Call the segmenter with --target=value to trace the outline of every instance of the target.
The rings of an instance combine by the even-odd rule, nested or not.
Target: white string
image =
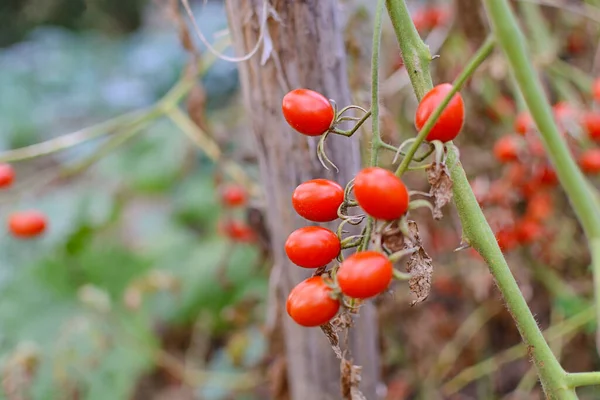
[[[264,33],[266,28],[267,15],[268,11],[268,0],[263,1],[263,11],[261,20],[258,40],[253,49],[246,55],[242,57],[230,57],[218,52],[209,42],[199,28],[190,6],[188,0],[180,0],[193,25],[195,31],[201,41],[213,55],[222,60],[233,62],[241,62],[249,59],[256,54],[264,37]]]

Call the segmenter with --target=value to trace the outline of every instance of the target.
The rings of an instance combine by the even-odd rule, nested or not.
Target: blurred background
[[[241,98],[236,64],[210,56],[191,29],[182,34],[189,21],[171,1],[0,0],[0,150],[4,152],[50,140],[50,148],[32,148],[15,159],[16,185],[0,193],[0,400],[106,399],[287,399],[280,350],[265,325],[268,318],[270,254],[260,194],[256,156]],[[527,300],[567,371],[592,371],[600,368],[594,341],[593,291],[585,240],[537,140],[516,135],[521,163],[509,163],[493,150],[498,140],[514,134],[516,118],[523,109],[501,56],[494,54],[470,80],[464,91],[468,120],[457,142],[464,165]],[[449,207],[442,222],[434,222],[424,210],[416,213],[425,246],[436,266],[429,300],[411,309],[405,284],[375,300],[380,323],[381,397],[389,400],[438,398],[459,399],[539,399],[544,398],[510,316],[505,310],[485,265],[470,249],[454,252],[460,243],[460,221]],[[598,111],[591,88],[600,67],[600,5],[599,1],[516,2],[545,84],[559,120],[571,137],[575,155],[595,147],[590,118]],[[479,1],[409,1],[416,26],[434,53],[442,56],[433,63],[434,82],[452,81],[488,33]],[[385,140],[395,144],[414,135],[413,116],[416,105],[390,26],[384,27],[382,56],[382,130]],[[369,66],[373,1],[340,1],[351,90],[356,104],[369,105]],[[192,2],[195,17],[209,41],[227,56],[227,19],[222,1]],[[24,240],[13,237],[4,224],[11,212],[37,208],[48,216],[48,230],[39,238]],[[183,99],[179,121],[138,111]],[[232,184],[244,188],[250,200],[242,207],[227,207],[222,196]],[[430,190],[421,175],[407,180],[413,190]],[[591,387],[579,392],[582,399],[600,399],[600,390]],[[181,92],[182,79],[191,71],[200,77]],[[82,144],[71,146],[60,136],[73,133]],[[203,137],[189,125],[190,121],[202,129]],[[391,165],[393,153],[382,161]]]

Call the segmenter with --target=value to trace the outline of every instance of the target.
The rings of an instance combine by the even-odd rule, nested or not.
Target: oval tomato
[[[532,219],[524,219],[516,223],[516,232],[517,240],[522,244],[529,244],[540,238],[543,234],[543,229],[541,225],[536,221]]]
[[[45,214],[36,210],[30,210],[26,211],[16,212],[9,216],[8,223],[9,230],[15,237],[22,238],[32,238],[41,235],[46,230],[47,224],[47,219]]]
[[[256,234],[252,228],[244,222],[235,220],[220,221],[219,228],[222,233],[230,239],[236,242],[247,243],[252,243],[256,241]]]
[[[391,261],[383,254],[373,251],[365,251],[356,253],[344,260],[340,266],[336,275],[337,281],[341,291],[349,297],[363,299],[375,296],[384,291],[390,284],[393,274],[393,266]]]
[[[589,112],[583,115],[582,124],[587,133],[589,138],[596,141],[600,140],[600,113]]]
[[[579,160],[580,167],[585,173],[592,174],[596,174],[600,172],[600,149],[592,149],[584,152],[581,156]]]
[[[318,268],[326,265],[339,255],[341,248],[341,244],[339,239],[335,233],[323,227],[311,226],[298,229],[290,234],[285,244],[285,250],[288,257],[293,263],[301,267],[308,268]]]
[[[535,128],[535,124],[531,116],[528,112],[523,111],[518,114],[515,120],[514,124],[514,128],[517,133],[524,135],[531,130]]]
[[[354,194],[359,205],[365,212],[376,219],[389,220],[394,220],[399,218],[407,212],[409,203],[409,195],[405,186],[401,180],[391,172],[385,169],[377,167],[370,167],[364,169],[357,174],[354,181]]]
[[[460,93],[456,93],[452,98],[429,133],[426,138],[428,141],[439,140],[443,142],[451,141],[457,136],[461,129],[464,121],[464,104]],[[421,100],[416,111],[415,120],[415,124],[418,130],[421,130],[431,115],[447,95],[452,89],[452,85],[448,83],[444,83],[436,86],[425,95]]]
[[[4,163],[0,164],[0,188],[6,188],[11,186],[14,180],[15,174],[13,167],[9,164],[5,164]]]
[[[344,200],[344,190],[338,183],[325,179],[315,179],[300,184],[294,191],[292,197],[292,204],[296,212],[301,216],[310,221],[319,222],[327,222],[332,221],[338,218],[337,210]]]
[[[493,150],[494,155],[498,161],[502,163],[506,163],[518,160],[519,149],[521,147],[517,138],[512,136],[504,136],[496,141]]]
[[[289,316],[297,323],[302,326],[309,327],[313,327],[325,324],[331,320],[338,312],[340,305],[338,300],[332,297],[333,291],[326,284],[321,276],[315,276],[305,280],[293,288],[288,297],[286,304],[286,309]]]
[[[548,192],[541,191],[532,195],[527,204],[526,215],[526,219],[534,221],[543,221],[547,219],[551,214],[553,210],[553,200],[551,196]]]
[[[300,133],[309,136],[319,136],[327,131],[330,127],[335,117],[333,108],[329,100],[319,93],[308,89],[295,89],[286,94],[283,99],[282,105],[282,109],[284,117],[290,126]]]
[[[242,206],[246,203],[247,195],[245,189],[239,185],[234,184],[230,184],[224,186],[221,191],[221,201],[225,206],[230,207],[235,207]]]

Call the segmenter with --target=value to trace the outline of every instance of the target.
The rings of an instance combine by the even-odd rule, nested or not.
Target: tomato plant
[[[301,267],[308,268],[318,268],[326,265],[339,255],[341,248],[341,244],[339,239],[335,233],[323,227],[307,226],[296,230],[290,234],[285,243],[285,250],[288,257],[293,263]]]
[[[375,218],[385,220],[394,220],[399,218],[407,212],[409,203],[409,194],[403,182],[391,172],[385,169],[377,167],[370,167],[364,169],[357,174],[354,181],[354,194],[359,205],[365,212]]]
[[[338,300],[333,297],[333,291],[325,282],[322,276],[316,276],[307,279],[301,282],[292,289],[287,299],[286,308],[288,315],[297,323],[302,326],[311,327],[322,325],[330,321],[338,312],[340,305]]]
[[[292,197],[292,204],[296,212],[301,216],[310,221],[317,222],[325,222],[332,221],[338,218],[338,209],[344,200],[344,189],[338,184],[330,180],[324,179],[315,179],[300,184],[294,191]]]
[[[311,90],[305,89],[295,89],[286,94],[283,99],[282,108],[284,117],[290,126],[300,133],[310,136],[318,136],[323,134],[330,128],[335,116],[334,110],[328,99],[321,94]]]
[[[45,214],[36,210],[28,210],[24,211],[16,212],[10,215],[8,221],[8,227],[10,232],[17,238],[32,238],[40,235],[47,229],[47,218]]]
[[[452,140],[457,136],[461,129],[464,121],[464,105],[462,97],[460,93],[456,93],[452,98],[427,136],[427,141],[439,140],[443,142],[447,142]],[[420,102],[416,111],[415,120],[415,124],[418,130],[421,130],[431,115],[452,89],[452,85],[448,83],[444,83],[436,86],[425,95]]]
[[[340,289],[344,294],[350,297],[362,299],[373,297],[384,291],[389,285],[391,281],[393,273],[393,266],[391,261],[384,255],[375,251],[365,251],[355,253],[342,262],[336,276]]]

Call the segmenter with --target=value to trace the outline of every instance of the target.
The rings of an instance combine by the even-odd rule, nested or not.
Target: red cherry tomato
[[[586,173],[591,174],[595,174],[600,173],[600,149],[592,149],[584,152],[579,159],[579,163],[582,170]]]
[[[383,254],[373,251],[362,251],[354,254],[343,261],[336,275],[337,281],[341,291],[346,295],[353,298],[366,299],[377,295],[385,290],[389,285],[391,281],[393,273],[393,266],[391,261]]]
[[[596,102],[600,102],[600,78],[596,78],[593,83],[592,91],[593,95],[594,98]]]
[[[368,214],[376,219],[389,220],[394,220],[399,218],[407,212],[409,203],[409,195],[405,186],[401,180],[391,172],[385,169],[377,167],[370,167],[364,169],[357,174],[354,181],[354,193],[357,201],[361,208]]]
[[[596,141],[600,140],[600,113],[588,112],[582,118],[582,123],[584,128],[587,132],[589,138]]]
[[[551,195],[547,192],[538,192],[531,196],[527,204],[527,207],[525,215],[525,219],[532,221],[537,221],[541,222],[547,219],[551,214],[553,210],[553,200]]]
[[[516,232],[517,240],[522,244],[529,244],[540,238],[543,234],[543,229],[541,225],[536,221],[531,219],[523,219],[525,220],[518,221],[516,225]]]
[[[344,200],[344,190],[338,183],[325,179],[315,179],[300,184],[294,191],[292,197],[292,203],[295,210],[299,215],[310,221],[319,222],[327,222],[332,221],[338,218],[337,210]]]
[[[242,206],[246,203],[247,197],[246,191],[243,187],[234,184],[230,184],[223,187],[221,191],[221,200],[224,205],[230,207],[235,207]]]
[[[309,136],[318,136],[326,132],[330,127],[334,119],[334,110],[328,99],[319,93],[308,89],[295,89],[285,95],[282,104],[282,108],[284,117],[290,126],[300,133]]]
[[[518,160],[519,147],[521,147],[517,138],[512,136],[504,136],[496,141],[493,150],[494,155],[498,161],[502,163],[506,163]]]
[[[513,229],[506,228],[501,230],[496,233],[496,237],[498,244],[500,248],[503,252],[507,252],[513,249],[518,246],[518,241],[516,233]]]
[[[311,226],[307,226],[292,232],[286,241],[285,246],[285,250],[288,257],[293,263],[301,267],[308,268],[318,268],[326,265],[339,255],[341,248],[341,244],[339,239],[335,233],[323,227]]]
[[[543,165],[537,172],[534,179],[537,179],[541,185],[548,186],[556,186],[558,183],[558,177],[556,173],[553,168],[549,165]]]
[[[438,140],[445,142],[453,140],[458,134],[462,127],[464,119],[464,104],[460,93],[456,93],[452,98],[431,130],[428,134],[426,139],[429,141]],[[421,130],[431,115],[446,96],[452,89],[452,85],[448,83],[444,83],[436,86],[425,95],[420,102],[417,109],[415,119],[415,124],[418,130]]]
[[[534,122],[531,116],[528,112],[523,111],[518,114],[515,120],[514,127],[515,131],[520,134],[524,135],[531,130],[535,128]]]
[[[31,238],[41,235],[46,230],[47,224],[47,220],[46,215],[39,211],[35,210],[29,210],[27,211],[15,212],[9,216],[8,223],[9,229],[13,236],[24,239]]]
[[[441,26],[445,25],[449,20],[451,15],[448,7],[440,6],[433,7],[429,7],[427,10],[427,17],[430,28],[431,29]]]
[[[0,188],[7,188],[11,186],[14,180],[15,174],[13,167],[9,164],[0,164]]]
[[[413,23],[418,32],[422,32],[430,29],[430,27],[428,17],[425,9],[419,9],[414,12],[411,18],[412,18]]]
[[[325,324],[331,320],[337,313],[340,306],[339,301],[332,297],[333,291],[326,284],[321,276],[317,276],[306,279],[293,288],[288,297],[286,304],[286,309],[288,314],[297,324],[307,327],[313,327]]]
[[[244,222],[235,220],[229,220],[225,221],[220,221],[219,228],[220,232],[226,236],[230,239],[236,242],[247,243],[252,243],[256,241],[256,234],[252,228]]]

